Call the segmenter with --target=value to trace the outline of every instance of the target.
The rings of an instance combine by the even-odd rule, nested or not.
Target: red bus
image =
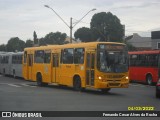
[[[160,75],[160,50],[151,50],[149,51],[141,51],[129,52],[129,74],[130,80],[134,80],[134,81],[147,83],[148,85],[152,85],[153,83],[157,83],[158,80]]]

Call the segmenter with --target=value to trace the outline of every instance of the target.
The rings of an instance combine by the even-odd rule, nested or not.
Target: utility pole
[[[70,25],[68,25],[65,21],[54,9],[47,5],[44,5],[44,7],[51,9],[64,23],[70,30],[70,43],[72,43],[72,30],[74,26],[75,28],[75,25],[77,25],[83,18],[92,11],[97,10],[95,8],[91,10],[88,12],[87,13],[87,14],[86,14],[75,24],[73,26],[72,22],[72,16],[70,19]]]
[[[72,23],[72,16],[70,19],[70,43],[72,43],[72,28],[73,30]]]

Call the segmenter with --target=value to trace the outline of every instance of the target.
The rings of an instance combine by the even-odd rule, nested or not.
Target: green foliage
[[[66,33],[57,32],[55,33],[52,32],[48,34],[44,37],[45,44],[60,44],[58,45],[63,44],[64,44],[64,42],[67,36]]]
[[[12,37],[14,38],[10,38],[10,39],[7,44],[7,45],[2,44],[1,46],[0,44],[0,51],[14,52],[17,51],[23,51],[25,47],[32,47],[34,43],[33,42],[33,41],[29,39],[25,41],[27,42],[26,43],[18,38],[19,37]],[[48,34],[43,38],[43,37],[39,39],[39,45],[42,46],[49,44],[65,44],[69,43],[65,41],[66,37],[67,37],[66,33],[57,32],[55,33],[52,32]],[[34,38],[33,39],[38,41],[37,35],[35,31],[34,30],[34,35],[33,33]],[[38,44],[37,42],[36,44]]]
[[[17,50],[18,51],[23,51],[25,47],[25,42],[21,40],[17,37],[13,37],[15,38],[11,38],[8,42],[6,46],[8,52],[13,52]]]
[[[77,40],[79,38],[83,42],[98,41],[105,41],[118,42],[122,42],[124,35],[124,31],[123,26],[120,22],[120,21],[117,16],[116,16],[109,12],[108,13],[104,12],[102,12],[94,15],[91,20],[90,27],[91,28],[86,28],[84,27],[80,28],[76,31],[74,35]]]
[[[98,34],[93,34],[94,39],[100,39],[100,41],[104,41],[121,42],[122,40],[124,35],[124,31],[123,26],[120,22],[120,21],[117,16],[116,16],[109,12],[108,13],[104,12],[103,12],[95,14],[93,17],[92,17],[90,25],[91,25],[91,29],[95,32],[94,33],[97,31],[97,33]]]
[[[6,46],[7,45],[4,44],[0,45],[0,51],[6,51]]]
[[[46,44],[46,42],[44,38],[40,38],[39,41],[39,46],[45,46]]]
[[[74,34],[75,39],[79,39],[83,42],[91,42],[92,40],[92,32],[89,28],[83,27],[81,28],[79,28]]]
[[[97,40],[102,41],[121,42],[124,36],[124,31],[123,26],[117,16],[116,16],[109,12],[108,13],[104,12],[102,12],[94,15],[91,20],[90,27],[90,28],[83,27],[78,29],[74,34],[74,35],[76,39],[80,39],[82,42],[86,42],[97,41]],[[66,44],[69,42],[65,41],[65,40],[67,36],[66,33],[57,32],[55,33],[51,32],[48,34],[43,38],[43,37],[39,39],[37,37],[37,35],[35,31],[33,33],[33,40],[26,40],[26,43],[18,38],[18,37],[11,38],[8,42],[7,45],[2,44],[1,46],[0,44],[0,51],[4,51],[13,52],[16,50],[21,51],[23,51],[25,47],[31,47],[33,46],[33,42],[34,41],[35,44],[38,44],[38,39],[39,40],[39,44],[40,46],[50,44]],[[134,50],[135,49],[133,46],[129,45],[128,46],[130,50]]]
[[[32,47],[33,45],[33,41],[31,40],[26,40],[25,47]]]

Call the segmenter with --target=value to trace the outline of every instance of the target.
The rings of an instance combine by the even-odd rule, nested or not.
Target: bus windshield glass
[[[98,69],[102,72],[113,73],[120,73],[127,72],[128,70],[128,52],[126,46],[117,44],[99,44],[98,47],[97,56],[98,54],[97,59],[97,65]]]

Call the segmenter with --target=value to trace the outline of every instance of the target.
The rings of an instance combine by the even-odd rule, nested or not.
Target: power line
[[[85,24],[89,24],[91,23],[83,22],[85,21],[80,21],[80,22]],[[73,20],[78,21],[73,23],[74,24],[75,24],[79,21],[76,19],[72,18]]]

